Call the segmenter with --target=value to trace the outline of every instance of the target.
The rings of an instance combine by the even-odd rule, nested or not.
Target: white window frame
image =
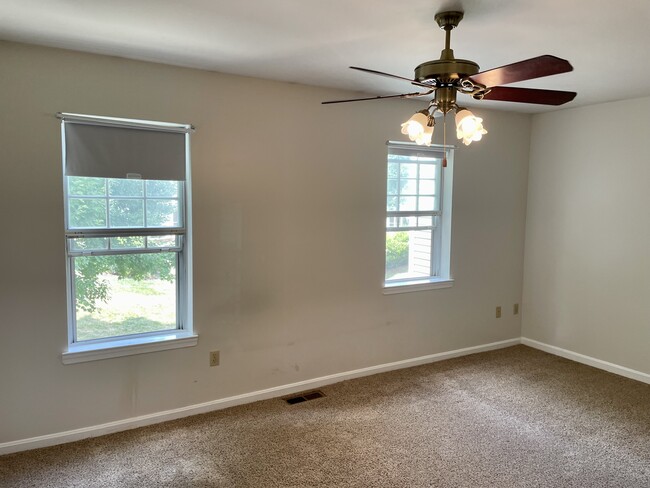
[[[389,196],[387,188],[385,193],[386,223],[385,231],[396,230],[417,230],[417,228],[398,227],[388,227],[389,217],[397,218],[405,216],[430,216],[439,218],[439,225],[432,230],[431,271],[428,277],[407,278],[383,280],[383,294],[393,294],[442,288],[447,288],[453,286],[454,281],[451,274],[451,238],[454,146],[444,146],[438,145],[422,146],[411,143],[387,141],[388,151],[392,148],[411,153],[415,158],[419,154],[430,156],[437,156],[441,161],[445,155],[447,162],[446,167],[442,167],[442,162],[435,164],[438,166],[437,173],[440,179],[438,183],[438,209],[431,211],[388,211],[386,202]],[[387,263],[384,261],[384,276]],[[388,185],[388,173],[386,179],[386,189]],[[388,153],[385,166],[388,167]]]
[[[123,119],[75,114],[56,114],[61,120],[65,229],[67,309],[68,315],[68,347],[62,354],[63,364],[69,364],[193,346],[198,343],[198,336],[193,329],[192,250],[191,174],[190,134],[193,130],[192,126],[185,124],[174,124],[143,120]],[[69,222],[68,178],[65,171],[66,155],[65,122],[86,123],[116,127],[140,128],[185,133],[185,181],[180,184],[179,196],[180,226],[172,228],[147,227],[143,228],[93,229],[70,229]],[[76,341],[74,275],[74,258],[80,256],[130,253],[175,252],[177,257],[176,279],[177,301],[177,325],[176,329],[80,341]],[[177,246],[172,248],[162,248],[154,250],[140,249],[129,251],[72,251],[71,246],[72,239],[76,238],[132,236],[177,235]]]

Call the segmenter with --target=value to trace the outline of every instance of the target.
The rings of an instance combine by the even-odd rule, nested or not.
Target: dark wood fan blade
[[[489,87],[498,85],[502,85],[568,72],[573,70],[571,64],[566,60],[549,55],[543,55],[537,57],[496,68],[479,73],[470,77],[472,81]]]
[[[369,97],[363,98],[349,99],[328,101],[320,102],[323,104],[330,104],[351,102],[373,100],[381,99],[398,98],[409,98],[429,95],[435,90],[429,90],[426,92],[417,92],[404,94],[381,96]]]
[[[549,105],[561,105],[574,99],[577,93],[573,92],[537,89],[522,88],[512,87],[504,87],[498,86],[493,88],[482,98],[486,100],[493,100]]]
[[[429,85],[404,77],[374,70],[358,67],[351,66],[350,68],[353,69],[368,73],[401,80],[407,81],[414,85],[423,87],[427,88],[431,88],[431,85]]]

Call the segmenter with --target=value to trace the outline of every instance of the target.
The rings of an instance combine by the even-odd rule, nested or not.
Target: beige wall
[[[382,295],[386,139],[402,140],[398,124],[423,105],[405,101],[372,102],[322,107],[319,101],[357,94],[11,43],[0,43],[0,202],[3,218],[0,288],[2,340],[0,344],[0,442],[29,438],[185,406],[359,368],[518,337],[521,321],[510,313],[521,292],[530,117],[522,114],[480,111],[490,132],[482,142],[457,151],[453,211],[452,269],[456,282],[454,288],[386,296]],[[197,347],[63,366],[60,356],[66,345],[65,272],[59,123],[53,115],[58,111],[192,123],[198,128],[192,142],[194,194],[195,327],[200,335]],[[221,350],[221,366],[208,368],[208,350]],[[504,317],[496,321],[494,306],[503,305]]]
[[[523,336],[532,339],[650,374],[650,190],[650,174],[647,115],[650,111],[650,97],[561,111],[534,116],[532,128],[525,257]]]

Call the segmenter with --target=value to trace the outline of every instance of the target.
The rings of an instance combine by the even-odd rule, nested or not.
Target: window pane
[[[417,178],[417,171],[418,163],[402,163],[400,166],[400,176],[403,178]]]
[[[108,238],[75,238],[70,240],[70,249],[73,251],[108,250]]]
[[[144,227],[144,200],[140,199],[111,199],[109,204],[110,218],[110,228],[127,227]]]
[[[176,309],[176,252],[162,252],[151,254],[135,254],[100,256],[86,256],[74,258],[76,326],[77,340],[79,341],[173,329],[177,328]]]
[[[388,163],[388,178],[397,178],[399,175],[399,163]]]
[[[398,197],[388,197],[387,200],[387,211],[397,211],[398,209]]]
[[[416,198],[415,196],[411,197],[410,196],[408,197],[400,197],[399,200],[399,211],[415,211],[416,209]]]
[[[405,215],[407,216],[395,216],[387,217],[386,224],[387,229],[394,229],[420,227],[432,227],[437,217],[426,216]]]
[[[171,248],[178,247],[178,237],[173,235],[168,236],[151,236],[147,238],[147,248]]]
[[[434,195],[435,193],[435,180],[420,180],[419,183],[419,194],[422,195]]]
[[[385,280],[396,279],[423,278],[431,276],[432,230],[414,230],[410,231],[386,231],[386,265]]]
[[[78,198],[69,198],[69,224],[70,228],[101,228],[106,227],[106,200],[102,199]]]
[[[388,231],[386,234],[386,264],[385,277],[388,279],[405,272],[408,267],[408,232],[402,232]]]
[[[178,200],[164,199],[148,200],[147,201],[147,227],[177,227],[180,225],[178,207]]]
[[[418,227],[424,227],[431,226],[433,222],[431,221],[433,220],[431,216],[421,216],[423,217],[418,217]]]
[[[112,249],[136,249],[145,247],[145,238],[142,236],[129,236],[127,237],[116,237],[110,239],[110,244]]]
[[[400,194],[405,195],[417,195],[417,179],[401,179],[400,182]]]
[[[144,181],[135,179],[109,179],[108,182],[110,196],[144,197],[143,182]]]
[[[105,196],[106,192],[105,182],[105,178],[79,177],[71,177],[67,177],[68,181],[68,194],[72,196]]]
[[[178,197],[178,191],[179,185],[177,181],[150,180],[146,182],[146,189],[148,198],[155,197],[170,197],[174,198]]]
[[[434,210],[434,197],[419,197],[418,202],[418,210],[423,211],[427,211]]]
[[[394,195],[398,194],[398,180],[396,179],[389,179],[387,183],[387,194],[390,195]]]
[[[420,167],[420,178],[424,178],[435,179],[436,177],[436,166],[432,164],[421,164]]]
[[[400,227],[415,227],[417,224],[417,218],[414,216],[409,216],[407,217],[400,217],[400,224],[399,222]]]

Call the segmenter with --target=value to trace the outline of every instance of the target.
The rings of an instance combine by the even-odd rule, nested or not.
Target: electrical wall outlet
[[[220,357],[219,351],[211,351],[209,356],[210,360],[210,365],[211,367],[219,365]]]
[[[519,304],[517,303],[516,302],[513,306],[513,314],[516,315],[519,313]]]
[[[502,313],[502,309],[501,306],[497,306],[496,309],[496,318],[501,318]]]

